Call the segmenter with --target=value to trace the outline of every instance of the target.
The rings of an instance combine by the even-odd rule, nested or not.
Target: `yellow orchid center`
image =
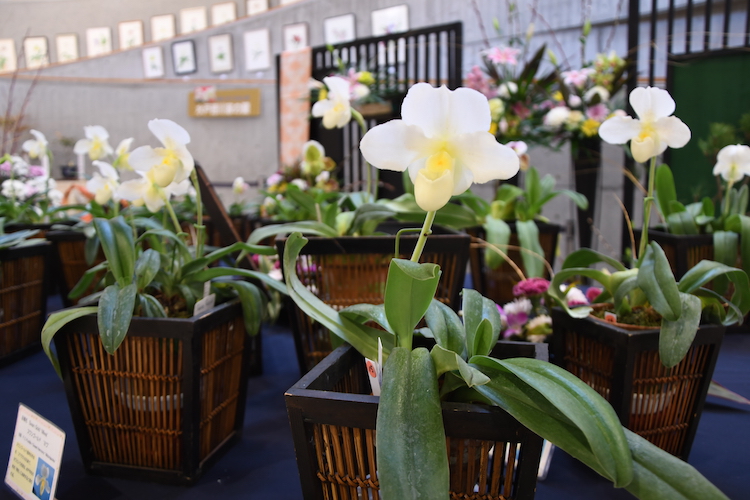
[[[441,151],[429,157],[426,162],[423,173],[427,178],[433,181],[443,176],[447,171],[452,172],[455,162],[454,158],[444,150]]]
[[[638,141],[643,141],[649,138],[653,138],[655,135],[655,129],[652,123],[648,122],[642,124],[641,130],[637,138]]]
[[[326,99],[327,97],[328,92],[327,89],[323,88],[321,88],[319,92],[318,100],[321,101]]]
[[[103,143],[100,138],[94,137],[91,141],[91,146],[89,152],[89,156],[91,160],[97,160],[102,157],[104,153],[103,149]]]
[[[153,167],[149,172],[149,178],[157,185],[162,188],[167,186],[173,182],[178,169],[181,163],[180,160],[173,151],[164,149],[162,151],[162,161]]]
[[[332,109],[334,113],[338,114],[343,112],[345,108],[344,104],[340,102],[337,102]]]

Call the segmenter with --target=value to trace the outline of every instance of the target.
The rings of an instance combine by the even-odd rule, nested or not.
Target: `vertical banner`
[[[291,165],[297,161],[301,154],[302,145],[309,140],[310,92],[308,85],[312,72],[311,47],[306,47],[296,51],[282,52],[280,58],[280,151],[280,166]]]

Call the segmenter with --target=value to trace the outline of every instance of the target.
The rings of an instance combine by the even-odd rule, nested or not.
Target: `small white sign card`
[[[158,41],[173,38],[175,35],[175,20],[174,15],[170,14],[166,14],[151,17],[151,41]]]
[[[236,20],[237,15],[236,12],[236,2],[226,2],[217,4],[211,6],[211,20],[212,26],[215,26],[227,23]]]
[[[54,499],[62,459],[65,440],[65,432],[24,405],[19,403],[19,407],[8,466],[4,482],[19,496],[25,500],[47,500]]]
[[[111,29],[108,27],[101,27],[97,28],[90,28],[86,30],[87,50],[87,57],[97,56],[110,53],[112,50],[112,40]]]
[[[46,66],[49,64],[47,37],[26,37],[23,44],[26,66],[29,69],[33,69]]]
[[[209,49],[210,69],[212,73],[223,73],[232,71],[234,67],[232,44],[232,39],[230,34],[221,34],[212,36],[208,38]]]
[[[355,18],[354,13],[340,16],[324,19],[324,36],[326,44],[334,45],[355,40]]]
[[[61,34],[56,36],[57,63],[60,63],[73,61],[79,59],[78,42],[78,34]]]
[[[4,72],[15,71],[17,68],[17,57],[14,39],[10,38],[6,39],[0,39],[0,72]]]
[[[271,64],[270,57],[270,34],[268,29],[258,29],[260,30],[249,31],[244,33],[245,63],[245,67],[246,71],[256,71],[269,68]]]
[[[205,7],[196,7],[192,8],[188,8],[180,10],[180,33],[183,34],[189,33],[206,29],[207,25],[207,16]]]
[[[268,0],[247,0],[246,5],[246,13],[248,16],[260,13],[268,10]]]
[[[162,46],[154,46],[143,49],[142,54],[144,73],[144,77],[148,79],[156,78],[160,78],[164,76],[165,73],[164,66]]]
[[[139,20],[131,21],[120,22],[118,25],[119,47],[121,49],[126,49],[143,45],[144,41],[143,28],[143,23]]]
[[[295,24],[287,25],[283,27],[283,51],[294,51],[308,46],[307,29],[307,23],[297,23]]]

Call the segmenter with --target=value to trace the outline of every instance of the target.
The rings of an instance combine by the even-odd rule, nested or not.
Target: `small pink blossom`
[[[484,52],[487,58],[494,63],[499,64],[505,64],[516,65],[518,61],[517,62],[516,56],[520,53],[520,49],[508,47],[498,48],[500,47],[494,47]]]
[[[574,70],[562,72],[562,76],[565,84],[570,86],[574,86],[579,88],[583,87],[587,80],[589,76],[596,72],[591,68],[584,68],[580,70]]]
[[[524,296],[531,296],[540,295],[546,292],[549,287],[549,281],[543,278],[533,277],[534,278],[529,278],[518,283],[513,287],[513,293],[515,297]]]
[[[521,156],[527,152],[528,148],[527,144],[523,141],[509,141],[506,145],[515,151],[517,155]]]
[[[529,108],[523,104],[518,102],[513,104],[511,108],[514,113],[518,117],[523,120],[530,116],[531,112]]]
[[[283,176],[277,172],[268,177],[266,181],[267,186],[274,186],[278,184],[284,180]]]
[[[43,167],[39,166],[30,166],[29,169],[29,175],[32,177],[41,177],[45,175],[45,170]]]
[[[604,104],[600,103],[593,106],[589,107],[586,112],[586,116],[591,119],[595,120],[599,122],[603,122],[609,114],[607,107]]]
[[[590,303],[593,303],[598,296],[602,293],[602,289],[600,288],[595,287],[591,287],[586,290],[585,294],[587,299]]]
[[[481,93],[489,99],[495,97],[496,93],[491,87],[489,78],[486,78],[480,67],[475,65],[466,77],[466,86]]]

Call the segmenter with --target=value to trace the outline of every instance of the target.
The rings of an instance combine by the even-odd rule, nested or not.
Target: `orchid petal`
[[[365,134],[360,143],[360,149],[367,162],[380,169],[399,171],[403,171],[418,158],[424,156],[424,149],[430,142],[418,127],[407,125],[403,120],[394,120],[372,128]]]
[[[135,179],[123,182],[119,187],[117,191],[119,198],[132,202],[143,198],[145,192],[150,186],[150,181],[144,177],[139,179]]]
[[[132,168],[137,171],[146,172],[152,168],[152,167],[161,163],[163,156],[153,148],[150,146],[141,146],[130,153],[128,161]]]
[[[633,109],[641,120],[651,121],[672,115],[675,110],[675,103],[668,91],[654,87],[638,87],[631,92],[629,100]]]
[[[80,139],[75,143],[74,148],[74,153],[77,155],[82,155],[88,153],[91,145],[91,141],[87,139]]]
[[[101,173],[104,178],[118,180],[119,176],[115,168],[108,163],[101,161],[92,161],[92,165],[98,167]]]
[[[444,86],[437,89],[426,83],[418,83],[412,87],[403,102],[402,107],[402,116],[405,123],[420,127],[428,138],[438,138],[451,137],[461,134],[475,132],[485,132],[489,129],[491,121],[490,111],[485,96],[471,89],[463,88],[451,91]]]
[[[468,190],[475,178],[471,169],[458,165],[455,169],[453,177],[454,186],[452,194],[457,195],[461,194]]]
[[[509,179],[518,173],[520,164],[518,156],[511,148],[498,143],[492,135],[485,131],[457,136],[453,142],[454,151],[458,162],[470,170],[473,175],[473,182],[484,183],[496,179]]]
[[[312,116],[318,118],[324,116],[326,112],[333,108],[335,104],[331,101],[326,99],[326,100],[317,101],[317,102],[313,104],[311,111]]]
[[[99,138],[100,140],[104,141],[110,137],[107,131],[104,127],[97,125],[93,126],[84,126],[84,132],[87,139],[91,140],[95,138]]]
[[[176,174],[173,182],[181,182],[189,177],[194,167],[194,160],[191,154],[184,145],[180,145],[173,150],[175,154],[180,161],[181,165]]]
[[[184,128],[171,120],[165,119],[154,119],[149,121],[148,126],[151,131],[167,149],[174,149],[178,146],[190,143],[190,135]]]
[[[441,176],[434,180],[430,180],[421,170],[418,174],[415,181],[415,201],[424,211],[435,211],[447,204],[453,194],[453,177],[450,172],[446,170]]]
[[[599,135],[604,141],[610,144],[624,144],[633,138],[639,135],[642,125],[640,121],[628,116],[615,116],[604,121],[599,128]]]
[[[348,102],[349,94],[350,83],[346,80],[340,77],[325,77],[323,81],[329,91],[329,99],[333,100],[342,99],[346,99]]]
[[[680,148],[686,145],[689,141],[691,137],[691,132],[688,126],[678,118],[674,116],[659,118],[654,125],[658,138],[671,148]]]
[[[644,163],[651,158],[660,154],[665,150],[667,146],[666,143],[656,143],[653,138],[649,136],[647,136],[641,139],[636,138],[631,141],[631,152],[634,159],[640,163]]]

